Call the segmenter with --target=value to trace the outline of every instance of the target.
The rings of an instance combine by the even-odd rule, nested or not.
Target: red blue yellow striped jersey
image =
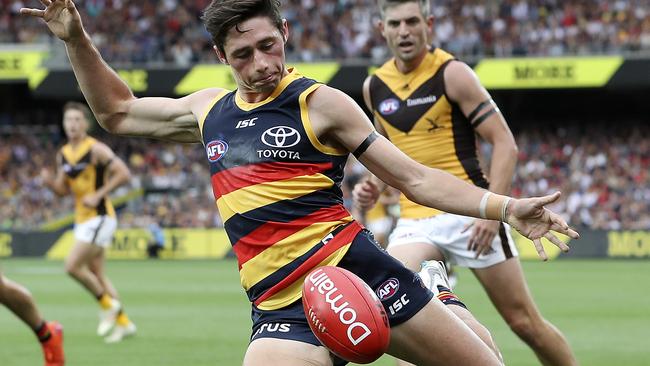
[[[291,69],[268,98],[258,103],[247,103],[235,92],[224,91],[216,97],[199,123],[210,169],[214,196],[233,250],[238,260],[241,282],[250,300],[263,310],[278,309],[300,299],[302,282],[309,270],[322,265],[335,265],[340,261],[355,236],[361,229],[344,207],[340,186],[348,152],[323,145],[314,134],[308,114],[307,97],[321,85]]]

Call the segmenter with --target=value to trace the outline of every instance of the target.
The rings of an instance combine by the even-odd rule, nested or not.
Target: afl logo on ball
[[[395,98],[390,98],[381,102],[379,106],[379,112],[383,115],[389,115],[395,113],[400,107],[400,101]]]
[[[395,278],[390,278],[377,288],[376,294],[381,301],[385,300],[390,298],[396,294],[399,288],[399,281]]]
[[[221,159],[228,149],[228,145],[225,141],[217,140],[213,140],[206,145],[206,149],[208,160],[211,162],[215,162]]]

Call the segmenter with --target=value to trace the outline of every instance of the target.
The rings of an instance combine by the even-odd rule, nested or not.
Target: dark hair
[[[67,112],[69,110],[73,110],[80,111],[84,116],[86,120],[86,121],[90,123],[93,119],[93,115],[89,107],[85,104],[73,101],[70,101],[65,104],[63,108],[63,113]]]
[[[413,3],[418,3],[422,14],[424,18],[427,18],[431,12],[430,0],[379,0],[378,2],[380,13],[382,20],[385,16],[385,10],[389,7],[400,5],[404,3],[415,2]]]
[[[213,42],[220,51],[224,53],[224,46],[227,33],[232,27],[236,27],[240,23],[257,16],[267,16],[277,28],[282,32],[282,16],[280,10],[280,0],[212,0],[209,6],[205,9],[201,18],[205,25],[207,30],[211,35]],[[237,27],[237,31],[242,32]]]

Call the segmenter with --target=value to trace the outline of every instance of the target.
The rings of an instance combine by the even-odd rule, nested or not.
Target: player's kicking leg
[[[496,356],[501,360],[501,355],[488,330],[467,310],[465,306],[451,290],[446,275],[440,274],[434,278],[435,280],[434,284],[428,288],[446,305],[448,305],[449,310],[463,321],[487,346],[491,348]],[[423,262],[433,259],[443,260],[442,252],[435,246],[428,243],[410,243],[402,245],[389,246],[388,253],[403,263],[405,267],[415,272],[419,272]],[[444,293],[440,296],[441,291],[437,288],[439,284],[445,286]],[[411,364],[398,360],[398,365],[402,366],[406,366]],[[434,261],[430,263],[433,263],[437,266],[438,262]],[[429,272],[434,267],[429,267]],[[420,273],[422,277],[425,273]]]
[[[513,331],[532,348],[543,365],[578,365],[577,361],[571,350],[567,341],[558,329],[542,317],[533,300],[525,281],[521,265],[516,256],[505,261],[489,267],[480,269],[472,269],[485,289],[492,302]]]
[[[325,347],[293,340],[280,339],[274,338],[261,338],[251,342],[244,357],[243,366],[255,366],[259,365],[272,366],[333,366],[334,364],[329,352]]]
[[[40,315],[31,295],[25,288],[14,282],[4,277],[0,274],[0,302],[6,306],[18,317],[32,329],[41,344],[45,361],[45,366],[64,366],[63,336],[63,330],[61,325],[57,322],[47,322]]]

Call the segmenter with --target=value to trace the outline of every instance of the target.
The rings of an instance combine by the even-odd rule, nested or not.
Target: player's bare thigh
[[[262,338],[252,341],[246,352],[243,363],[244,366],[301,366],[305,365],[314,366],[332,366],[333,363],[328,350],[324,347],[297,341],[273,338]]]
[[[406,322],[391,329],[391,341],[388,354],[421,366],[434,365],[463,365],[467,366],[478,365],[482,366],[501,365],[494,353],[486,345],[466,324],[439,301],[433,299],[413,317]]]
[[[402,262],[404,266],[413,271],[417,272],[420,270],[420,266],[423,261],[434,260],[444,260],[444,257],[441,251],[434,245],[427,243],[410,243],[408,244],[402,244],[393,246],[389,245],[387,251],[392,256]]]

